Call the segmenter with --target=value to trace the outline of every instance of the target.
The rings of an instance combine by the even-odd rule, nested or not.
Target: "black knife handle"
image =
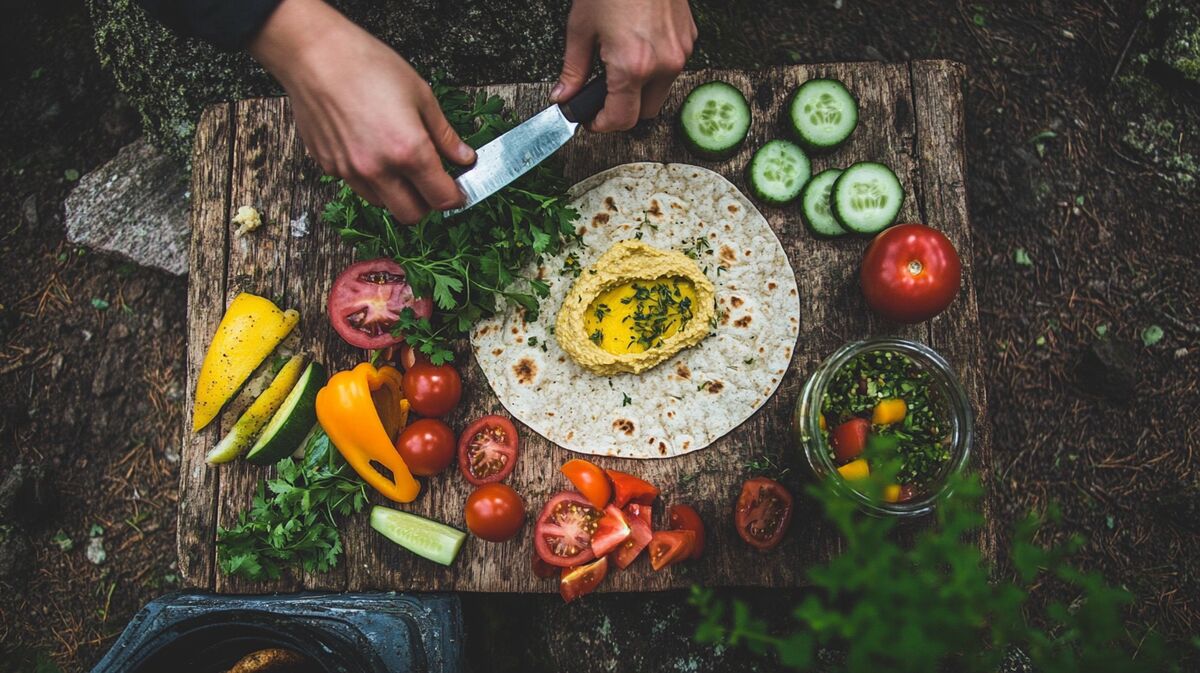
[[[587,83],[574,97],[562,104],[564,115],[569,121],[585,124],[593,120],[603,107],[607,92],[605,76],[601,73]]]

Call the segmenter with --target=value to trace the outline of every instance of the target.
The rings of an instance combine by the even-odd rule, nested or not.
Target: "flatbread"
[[[515,306],[476,325],[470,334],[475,356],[499,400],[513,416],[555,444],[579,453],[637,458],[665,458],[703,449],[745,421],[773,395],[791,362],[799,330],[799,297],[794,274],[783,247],[765,218],[735,186],[720,175],[702,167],[680,164],[634,163],[615,167],[581,181],[568,192],[580,216],[581,243],[526,270],[548,284],[550,291],[535,322],[525,322],[523,310]],[[713,334],[643,374],[595,375],[577,364],[561,350],[552,331],[561,304],[576,279],[567,263],[569,254],[585,269],[616,242],[640,236],[649,246],[691,252],[716,289],[717,318]]]

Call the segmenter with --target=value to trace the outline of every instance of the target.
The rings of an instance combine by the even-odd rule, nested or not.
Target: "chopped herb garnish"
[[[538,343],[538,337],[534,336],[530,336],[528,340],[528,342],[529,346],[533,347],[537,347]]]
[[[626,393],[622,393],[623,397],[622,406],[629,406],[632,402],[632,398]]]
[[[589,339],[598,345],[603,341],[603,334],[600,329],[596,329],[589,337]]]

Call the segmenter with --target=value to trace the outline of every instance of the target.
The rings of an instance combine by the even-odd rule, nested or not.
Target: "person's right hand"
[[[249,52],[281,82],[290,96],[297,128],[308,151],[328,173],[344,179],[359,195],[376,206],[385,206],[401,223],[414,224],[432,209],[445,210],[461,205],[464,197],[441,163],[440,156],[463,166],[473,163],[475,155],[448,123],[427,83],[393,50],[320,0],[283,0],[251,44]]]

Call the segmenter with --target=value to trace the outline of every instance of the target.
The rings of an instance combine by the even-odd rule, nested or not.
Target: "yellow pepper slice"
[[[394,438],[406,423],[409,405],[400,388],[401,374],[392,367],[385,366],[378,369],[369,363],[361,363],[353,369],[336,373],[316,395],[316,410],[318,421],[334,445],[352,468],[375,489],[393,501],[404,503],[413,501],[419,493],[420,486],[394,446]],[[372,465],[373,460],[391,471],[392,479],[388,479]]]
[[[900,398],[892,398],[883,400],[876,404],[872,413],[872,423],[875,425],[890,425],[903,421],[907,412],[907,407],[905,401]]]
[[[198,431],[211,423],[252,374],[299,322],[299,313],[294,310],[283,311],[268,299],[248,293],[241,293],[234,298],[224,315],[208,348],[197,379],[193,413],[193,431]]]
[[[869,463],[864,459],[860,458],[837,468],[840,475],[847,481],[853,481],[865,479],[870,476]]]

